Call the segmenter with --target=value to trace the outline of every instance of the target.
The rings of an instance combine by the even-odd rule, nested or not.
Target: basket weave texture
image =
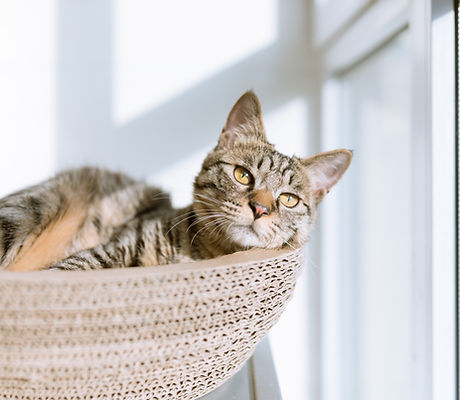
[[[146,268],[75,272],[46,271],[34,272],[0,272],[0,398],[17,399],[159,399],[194,399],[212,390],[237,371],[250,356],[255,346],[277,320],[291,295],[302,264],[303,252],[299,250],[293,252],[279,251],[250,251],[201,262]]]

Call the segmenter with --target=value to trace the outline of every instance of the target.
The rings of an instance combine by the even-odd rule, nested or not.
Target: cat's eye
[[[299,197],[293,194],[287,193],[282,193],[279,197],[280,202],[285,206],[289,208],[295,207],[299,202]]]
[[[236,180],[240,183],[244,185],[248,185],[253,182],[253,178],[250,172],[246,169],[240,166],[237,166],[234,170],[234,176]]]

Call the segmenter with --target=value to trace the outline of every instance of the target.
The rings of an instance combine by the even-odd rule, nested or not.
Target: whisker
[[[185,213],[181,214],[177,216],[172,219],[173,221],[181,218],[187,215],[193,215],[191,214],[199,215],[211,212],[212,212],[216,211],[212,209],[202,209],[198,210],[192,210]]]
[[[226,226],[228,221],[227,218],[221,218],[220,220],[216,221],[216,224],[212,231],[209,232],[209,234],[210,236],[222,230],[222,228]]]
[[[208,201],[212,203],[217,205],[221,205],[222,203],[222,201],[212,198],[208,196],[203,195],[199,193],[195,193],[194,196],[194,197],[197,196],[203,201]],[[198,201],[199,199],[194,198],[194,201]]]
[[[195,193],[194,195],[202,198],[211,200],[216,202],[220,202],[219,201],[208,196],[204,195],[200,193]]]
[[[184,217],[188,216],[192,216],[193,215],[193,211],[189,211],[189,212],[184,213],[177,216],[171,219],[172,222],[176,221],[183,218]]]
[[[187,229],[187,231],[193,226],[206,220],[212,218],[221,217],[225,217],[225,214],[219,214],[215,213],[217,214],[205,215],[207,216],[202,216],[198,218],[191,224],[190,225]]]
[[[176,223],[169,229],[168,230],[165,235],[165,236],[169,234],[174,228],[187,220],[193,217],[193,215],[189,215],[189,216],[184,218]]]
[[[204,229],[206,229],[206,226],[203,227],[196,232],[192,238],[190,244],[192,246],[194,240],[199,233]]]
[[[194,234],[190,243],[190,245],[192,245],[194,240],[200,232],[207,229],[208,227],[214,225],[212,224],[216,224],[216,221],[210,221],[208,222]]]
[[[171,231],[177,226],[182,223],[196,216],[197,216],[197,212],[194,212],[193,210],[174,218],[172,221],[173,221],[186,215],[189,214],[189,215],[177,222],[166,232],[166,235]],[[198,217],[210,215],[208,211],[206,211],[202,213],[198,213]],[[188,230],[190,227],[187,229]]]
[[[213,204],[199,199],[195,199],[194,202],[194,203],[198,203],[206,205],[206,206],[216,208],[216,205]]]
[[[287,244],[289,246],[294,250],[295,250],[295,247],[286,240],[285,241],[284,239],[283,244]]]
[[[273,243],[275,240],[277,235],[279,235],[282,239],[282,234],[283,232],[279,224],[272,222],[272,226],[276,227],[278,231],[276,233],[275,229],[272,229],[273,234],[273,238],[270,242],[269,245],[273,244]],[[289,246],[294,250],[295,250],[295,247],[290,243],[289,242],[290,239],[285,240],[284,238],[282,243],[283,245],[285,244]],[[294,233],[296,232],[296,230],[290,226],[285,226]]]

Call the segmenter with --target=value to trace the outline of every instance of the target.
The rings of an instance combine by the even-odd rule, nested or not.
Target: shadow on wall
[[[315,83],[309,78],[314,67],[308,60],[310,45],[307,2],[300,0],[277,1],[277,14],[276,39],[267,46],[192,86],[158,106],[120,125],[114,123],[113,109],[114,93],[114,8],[119,2],[101,0],[96,2],[72,0],[58,3],[57,114],[57,169],[84,164],[94,164],[119,169],[136,176],[145,176],[153,171],[163,170],[176,161],[204,148],[213,146],[233,102],[246,90],[253,89],[260,96],[265,116],[295,98],[306,98],[309,108],[316,107],[308,98],[314,91]],[[222,29],[233,29],[238,35],[238,25],[229,21],[222,24]],[[187,46],[187,34],[184,32],[184,46]],[[187,68],[186,58],[182,67]],[[299,149],[299,153],[304,153],[305,149]],[[255,21],[254,30],[258,27]]]

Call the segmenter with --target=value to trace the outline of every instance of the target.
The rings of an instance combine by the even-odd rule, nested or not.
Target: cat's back
[[[15,270],[23,270],[38,269],[73,252],[91,247],[108,239],[115,229],[137,215],[148,212],[164,212],[171,209],[169,197],[159,189],[148,185],[142,181],[138,181],[124,174],[94,167],[83,167],[62,172],[42,183],[14,193],[0,200],[0,266]]]

